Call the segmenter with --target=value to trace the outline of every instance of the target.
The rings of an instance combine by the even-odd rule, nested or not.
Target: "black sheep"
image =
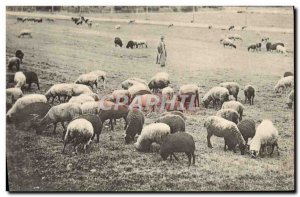
[[[284,75],[284,77],[293,76],[293,73],[291,72],[285,72]]]
[[[25,71],[23,72],[26,78],[26,84],[30,85],[28,87],[29,90],[31,88],[31,84],[34,83],[36,84],[39,90],[40,90],[39,86],[39,82],[38,77],[36,73],[32,71]]]
[[[248,52],[251,48],[253,52],[255,50],[256,50],[257,47],[256,44],[250,44],[252,45],[248,46]]]
[[[133,49],[134,45],[135,45],[133,41],[131,41],[131,40],[127,43],[126,48],[130,48]]]
[[[256,50],[262,51],[261,50],[261,43],[257,43],[256,46]]]
[[[188,156],[189,164],[190,166],[191,162],[191,158],[193,157],[193,164],[195,164],[195,153],[194,155],[195,147],[195,143],[193,138],[190,134],[183,132],[178,132],[176,133],[167,135],[163,140],[163,141],[160,147],[160,154],[163,159],[166,160],[170,154],[171,158],[172,158],[173,155],[177,161],[178,159],[174,153],[177,152],[184,152]]]
[[[273,51],[273,50],[276,50],[276,49],[278,45],[281,45],[282,47],[284,47],[284,44],[283,43],[275,43],[275,44],[272,44],[270,43],[269,48],[267,48],[267,51]],[[268,44],[268,43],[267,43]],[[269,50],[268,50],[269,49]]]
[[[234,29],[236,27],[232,25],[233,26],[230,26],[228,30],[229,30],[229,31]]]
[[[125,143],[129,143],[134,140],[135,135],[138,134],[140,135],[143,128],[144,122],[145,120],[144,115],[140,110],[136,109],[131,109],[133,110],[130,110],[127,116],[127,120],[128,126],[126,129]]]
[[[246,143],[247,146],[248,138],[253,138],[255,134],[256,130],[255,128],[255,124],[254,120],[250,119],[245,119],[243,120],[237,124],[237,126],[243,137]]]
[[[236,48],[236,45],[232,43],[223,43],[224,48],[226,46],[230,46],[232,48]]]
[[[99,114],[98,114],[103,124],[104,123],[106,119],[107,120],[109,119],[110,120],[111,130],[115,130],[114,129],[113,125],[112,120],[120,119],[123,118],[124,119],[126,123],[124,129],[127,127],[127,116],[129,111],[127,106],[126,105],[118,104],[113,104],[107,111],[106,109],[100,110]]]
[[[123,45],[122,41],[119,37],[115,37],[114,42],[115,43],[115,47],[119,46],[122,47]]]
[[[19,58],[21,63],[22,63],[22,60],[24,56],[24,54],[21,50],[17,50],[15,53],[15,56]]]
[[[245,100],[245,105],[247,101],[248,100],[251,106],[252,105],[254,104],[255,91],[255,88],[254,87],[250,85],[246,85],[244,90]]]
[[[271,44],[272,43],[268,42],[266,44],[266,50],[269,51],[270,51],[270,48]]]

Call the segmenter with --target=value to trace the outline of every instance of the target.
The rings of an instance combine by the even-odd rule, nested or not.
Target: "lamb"
[[[243,120],[242,119],[243,113],[244,108],[245,108],[240,102],[236,101],[226,101],[228,102],[224,102],[222,106],[222,109],[231,109],[236,110],[239,114],[239,121]]]
[[[36,84],[39,90],[40,90],[39,84],[39,80],[37,74],[35,72],[31,71],[24,71],[23,74],[25,75],[26,79],[26,84],[29,84],[28,87],[29,90],[31,88],[31,84],[34,83]]]
[[[15,66],[18,72],[20,69],[21,59],[17,57],[11,57],[13,58],[9,58],[8,61],[8,69],[11,70],[12,70],[13,66]]]
[[[245,101],[245,105],[247,100],[248,100],[251,106],[252,105],[254,104],[254,99],[256,90],[255,89],[252,85],[246,85],[244,88]]]
[[[173,133],[180,132],[184,132],[185,130],[185,123],[184,119],[180,116],[178,115],[171,114],[160,117],[154,122],[156,123],[164,123],[170,126],[170,132]]]
[[[64,97],[64,101],[68,100],[69,99],[73,96],[73,90],[74,84],[60,83],[62,84],[56,84],[50,87],[48,91],[45,94],[46,97],[49,101],[49,103],[51,98],[52,98],[52,102],[50,103],[53,103],[55,98],[58,97],[58,100],[61,101],[60,98],[62,96]]]
[[[147,86],[147,82],[145,80],[138,78],[132,77],[134,78],[130,78],[126,80],[121,83],[122,88],[126,90],[132,86],[134,85],[145,84],[143,85]]]
[[[121,27],[121,25],[117,25],[116,24],[115,29],[120,29]]]
[[[78,77],[75,81],[76,84],[82,84],[87,85],[91,87],[93,90],[94,85],[95,85],[97,89],[98,76],[92,73],[87,73],[89,74],[83,74]]]
[[[64,123],[70,121],[76,117],[83,114],[81,110],[80,105],[72,103],[63,103],[52,107],[44,117],[40,119],[40,118],[41,117],[37,116],[33,119],[33,126],[35,129],[37,134],[41,134],[44,129],[49,125],[52,124],[54,125],[53,134],[56,134],[56,130],[57,124],[58,123],[60,122],[64,130],[62,138],[63,136],[64,138],[66,129]]]
[[[272,148],[272,150],[270,154],[272,155],[274,151],[274,148],[277,147],[277,151],[279,156],[278,143],[277,144],[278,136],[278,132],[276,128],[274,126],[271,120],[264,119],[258,127],[257,127],[255,135],[251,141],[250,144],[250,153],[252,158],[256,158],[259,154],[260,152],[265,151],[266,151],[267,146],[271,146]]]
[[[184,104],[186,106],[187,104],[185,103],[193,101],[192,100],[193,96],[195,96],[194,101],[194,105],[195,107],[199,107],[200,106],[199,97],[199,89],[197,85],[193,84],[186,84],[188,85],[184,85],[180,87],[179,93],[179,97],[180,97],[179,101],[181,101],[181,97],[184,95],[187,96],[187,97]]]
[[[26,83],[26,77],[23,72],[19,71],[20,72],[16,72],[14,78],[14,82],[16,83],[15,87],[18,88],[19,88],[23,89]]]
[[[64,138],[64,144],[63,148],[62,153],[64,153],[66,145],[71,142],[73,142],[74,150],[77,155],[77,148],[79,144],[83,144],[84,145],[83,147],[85,154],[86,152],[86,147],[90,144],[92,136],[94,135],[94,132],[93,125],[88,121],[85,119],[82,118],[74,120],[68,125],[66,134]]]
[[[143,128],[141,134],[138,138],[136,143],[134,144],[135,148],[139,151],[145,152],[150,150],[150,147],[153,142],[155,142],[159,144],[161,144],[164,137],[170,134],[170,128],[167,124],[161,123],[153,123],[148,125]]]
[[[159,89],[162,89],[166,87],[170,84],[169,75],[168,73],[164,72],[160,72],[156,74],[151,78],[149,83],[148,84],[148,85],[151,91],[152,89],[153,91],[154,92],[158,92]]]
[[[145,120],[144,115],[140,110],[136,109],[131,109],[128,114],[126,120],[127,118],[127,125],[125,139],[125,143],[127,143],[127,144],[134,140],[134,138],[136,134],[140,135],[143,128],[143,127]]]
[[[8,120],[9,121],[12,116],[17,113],[28,105],[32,103],[40,102],[47,103],[47,99],[44,95],[38,94],[30,94],[22,97],[17,100],[7,113],[6,115]]]
[[[221,87],[214,87],[208,91],[204,96],[202,99],[203,105],[204,103],[205,108],[208,108],[208,106],[211,101],[213,101],[213,106],[216,110],[217,109],[219,104],[221,107],[222,103],[229,100],[229,92],[227,88]]]
[[[236,48],[236,46],[230,39],[226,38],[223,40],[222,41],[223,46],[225,49],[225,46],[230,46],[232,48]]]
[[[23,54],[22,50],[18,50],[15,52],[15,56],[19,58],[20,60],[20,62],[21,64],[24,57],[24,52]]]
[[[95,140],[94,139],[97,134],[97,143],[99,143],[99,137],[102,131],[103,125],[101,120],[98,115],[90,114],[84,114],[79,116],[72,120],[79,119],[84,119],[88,121],[92,124],[94,132],[93,136],[92,136],[91,140]]]
[[[25,37],[26,36],[30,38],[32,38],[31,31],[26,29],[23,30],[22,29],[18,36],[18,38]]]
[[[187,119],[182,112],[178,111],[171,111],[169,112],[165,112],[160,115],[163,116],[171,114],[180,116],[184,121]]]
[[[82,104],[86,102],[96,101],[98,100],[97,96],[98,97],[97,95],[91,96],[93,95],[82,94],[81,95],[72,97],[68,102],[71,103],[75,103]]]
[[[123,45],[122,41],[119,37],[115,37],[114,42],[116,48],[118,46],[122,47]]]
[[[135,45],[133,41],[131,40],[129,41],[128,42],[126,46],[127,50],[129,48],[133,49],[134,45]]]
[[[107,73],[101,70],[95,70],[93,71],[92,71],[88,74],[93,74],[97,76],[98,78],[97,82],[100,83],[101,78],[103,83],[103,87],[105,90],[107,75]]]
[[[246,143],[247,144],[248,144],[248,140],[249,138],[253,138],[255,134],[256,131],[255,124],[254,120],[250,119],[245,119],[243,120],[237,124],[237,126],[243,137]]]
[[[166,99],[172,99],[174,94],[174,89],[170,87],[166,87],[162,89],[162,96]]]
[[[245,141],[236,124],[223,118],[215,116],[209,116],[206,120],[203,126],[207,128],[207,139],[208,147],[212,149],[212,146],[210,140],[211,136],[216,135],[214,136],[220,137],[224,137],[225,143],[224,150],[226,150],[226,146],[228,146],[228,149],[233,151],[236,152],[235,148],[238,143],[242,155],[244,155],[245,147]]]
[[[19,88],[10,88],[6,89],[6,98],[12,102],[8,102],[10,103],[14,103],[17,100],[23,96],[23,93],[21,89]]]
[[[177,152],[184,152],[188,156],[189,166],[191,165],[191,160],[193,156],[193,164],[195,164],[195,153],[194,155],[195,149],[195,143],[193,138],[190,134],[186,133],[180,133],[175,133],[167,135],[163,140],[163,141],[160,147],[160,154],[163,159],[166,160],[170,154],[171,158],[173,155],[177,161],[178,159],[174,153]]]
[[[287,76],[289,77],[284,77],[280,79],[277,83],[274,88],[274,91],[277,93],[279,93],[280,90],[287,90],[287,88],[292,88],[294,85],[294,76]]]
[[[237,111],[233,109],[222,109],[218,111],[216,115],[216,116],[221,117],[225,119],[235,123],[236,124],[238,124],[239,120],[239,115]]]
[[[287,97],[287,102],[286,102],[289,108],[291,109],[293,107],[294,99],[294,90],[292,90]]]
[[[277,44],[276,49],[277,52],[287,54],[286,48],[280,45],[278,45]]]
[[[295,75],[291,72],[285,72],[284,75],[284,77],[293,76]]]
[[[221,86],[219,87],[224,87],[228,89],[229,93],[229,95],[233,95],[236,101],[237,101],[237,99],[239,91],[239,84],[235,82],[226,82],[218,84]]]

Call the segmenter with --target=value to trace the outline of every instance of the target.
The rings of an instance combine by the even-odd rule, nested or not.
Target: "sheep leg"
[[[226,149],[227,145],[227,141],[225,137],[224,139],[224,151],[227,151],[227,147]]]
[[[111,130],[113,131],[114,129],[112,121],[112,119],[110,119]]]
[[[207,138],[208,147],[211,148],[213,148],[211,143],[210,139],[212,135],[213,134],[208,133]]]
[[[54,127],[53,134],[56,134],[56,129],[57,123],[54,123]]]
[[[173,155],[176,160],[179,161],[179,160],[173,152],[171,155],[172,156]]]
[[[124,130],[126,130],[128,123],[126,118],[124,116],[125,125]]]
[[[97,134],[97,143],[99,143],[99,138],[100,134]]]
[[[186,152],[187,157],[188,155],[189,167],[191,164],[191,153]]]
[[[195,164],[195,156],[194,151],[192,154],[191,152],[193,159],[193,164]]]
[[[38,90],[40,90],[39,83],[37,81],[36,85],[37,83]]]
[[[65,141],[64,144],[63,148],[62,153],[64,153],[66,145],[67,145],[67,141]]]
[[[64,131],[66,131],[66,129],[64,123],[65,122],[61,122],[62,128],[63,126]]]

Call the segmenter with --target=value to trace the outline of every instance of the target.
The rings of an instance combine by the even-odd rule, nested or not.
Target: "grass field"
[[[186,130],[194,137],[196,144],[196,164],[190,167],[187,166],[187,157],[179,153],[180,161],[162,161],[160,155],[153,153],[141,153],[136,151],[132,144],[126,145],[122,136],[124,123],[119,120],[114,132],[105,127],[100,137],[100,144],[92,143],[89,154],[72,155],[70,146],[65,154],[61,154],[62,146],[61,136],[62,126],[58,126],[58,135],[52,135],[52,126],[41,135],[37,136],[34,131],[25,129],[24,125],[8,124],[6,145],[9,186],[11,191],[229,191],[294,190],[294,111],[287,108],[285,102],[287,96],[274,93],[273,88],[285,71],[294,71],[294,35],[289,33],[246,31],[235,31],[243,37],[243,42],[238,42],[236,50],[224,48],[219,43],[220,38],[229,32],[216,29],[178,27],[168,28],[162,25],[133,24],[131,25],[123,24],[121,30],[114,30],[114,22],[101,22],[97,27],[77,26],[70,21],[57,20],[53,23],[34,24],[30,22],[18,23],[15,16],[7,15],[6,36],[6,58],[11,57],[18,48],[25,52],[24,63],[20,69],[35,71],[40,79],[41,91],[37,90],[35,86],[27,93],[44,93],[53,84],[64,82],[73,82],[80,74],[96,69],[105,70],[108,74],[108,87],[99,93],[104,95],[120,88],[120,83],[129,77],[138,77],[148,80],[158,71],[165,71],[170,74],[172,85],[177,91],[182,84],[195,83],[200,87],[200,97],[212,87],[224,81],[236,81],[243,87],[247,84],[255,85],[257,92],[253,106],[246,105],[243,118],[251,118],[258,121],[267,117],[273,121],[279,132],[280,155],[268,156],[263,158],[251,159],[249,155],[223,151],[223,138],[212,137],[213,150],[207,147],[206,130],[203,126],[205,118],[216,113],[215,109],[205,109],[201,107],[195,112],[187,112]],[[284,41],[289,52],[287,56],[276,53],[267,53],[264,48],[259,52],[248,52],[246,48],[249,43],[258,42],[262,36],[269,36],[272,41]],[[293,28],[292,9],[290,14],[282,13],[259,13],[261,23],[253,22],[254,27],[275,22],[275,26],[281,28]],[[149,44],[148,48],[130,50],[125,48],[115,48],[112,40],[117,36],[126,42],[130,39],[146,39]],[[156,63],[156,48],[161,34],[165,35],[165,39],[168,56],[167,66],[161,69]],[[203,16],[203,21],[218,21],[218,24],[237,24],[241,19],[237,16],[217,12],[213,15]],[[33,39],[17,39],[18,32],[24,28],[32,30]],[[155,121],[160,113],[152,113],[146,117],[146,125]],[[242,89],[239,95],[239,101],[244,102],[244,97]],[[71,170],[66,169],[68,164],[73,164]],[[179,19],[181,13],[176,13]]]

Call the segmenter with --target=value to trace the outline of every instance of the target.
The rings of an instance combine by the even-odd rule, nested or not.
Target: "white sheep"
[[[114,90],[111,95],[111,101],[118,103],[130,104],[129,103],[129,99],[130,101],[129,95],[129,91],[127,90],[120,89],[122,90]]]
[[[98,85],[97,87],[98,81],[98,77],[97,75],[92,73],[87,73],[89,74],[83,74],[78,77],[75,81],[76,84],[82,84],[90,86],[92,89],[94,86],[95,85],[97,89]]]
[[[71,103],[75,103],[82,104],[86,102],[95,101],[95,97],[91,96],[93,95],[82,94],[81,95],[72,97],[68,102]]]
[[[10,88],[6,89],[6,96],[7,100],[11,101],[8,103],[12,103],[15,102],[15,101],[23,96],[23,93],[21,89],[19,88]]]
[[[286,102],[289,108],[292,108],[294,101],[294,90],[292,90],[287,97],[287,102]]]
[[[100,108],[101,106],[100,102],[94,101],[91,101],[83,103],[80,107],[82,111],[82,114],[98,114],[100,112]]]
[[[24,108],[28,105],[32,103],[40,102],[47,103],[47,99],[44,95],[38,94],[28,94],[30,95],[26,95],[18,99],[14,104],[9,110],[6,115],[7,115],[8,120],[16,113],[18,113],[18,111],[23,109]]]
[[[121,25],[117,24],[119,25],[115,25],[115,29],[120,29],[121,27]]]
[[[276,51],[280,53],[287,54],[286,48],[280,45],[277,45],[276,47]]]
[[[205,121],[204,125],[207,129],[207,144],[209,148],[213,148],[212,147],[210,140],[211,136],[215,135],[215,136],[224,138],[225,142],[224,149],[225,151],[227,145],[229,150],[233,150],[235,152],[236,145],[240,145],[239,146],[242,155],[244,154],[245,146],[246,146],[245,141],[236,124],[223,118],[216,116],[209,116]]]
[[[243,113],[244,108],[245,108],[240,102],[236,101],[226,101],[228,102],[224,102],[222,106],[222,109],[232,109],[238,112],[239,114],[239,121],[243,120],[242,119]]]
[[[192,100],[191,96],[194,95],[195,95],[194,105],[195,107],[199,107],[200,102],[199,99],[199,87],[195,84],[186,84],[188,85],[184,85],[180,87],[179,92],[180,95],[188,95],[189,98],[187,100],[189,99],[190,101]]]
[[[217,109],[219,104],[221,106],[223,103],[224,102],[229,100],[229,92],[227,88],[221,87],[213,87],[206,93],[202,99],[203,105],[204,103],[205,108],[208,108],[209,103],[212,101],[213,101],[213,107]]]
[[[172,99],[174,94],[174,89],[170,87],[166,87],[162,89],[162,96],[166,99]]]
[[[294,85],[294,76],[287,76],[289,77],[284,77],[280,79],[277,83],[274,88],[274,91],[277,93],[279,93],[280,88],[282,90],[286,90],[286,92],[288,88],[292,88]]]
[[[72,90],[73,96],[77,96],[81,94],[84,94],[93,95],[93,93],[91,89],[87,86],[82,84],[73,84]]]
[[[104,90],[106,86],[107,74],[106,72],[99,70],[94,70],[96,71],[91,71],[90,74],[95,74],[98,78],[98,79],[97,83],[99,84],[102,78],[103,86]]]
[[[51,97],[52,99],[52,103],[53,103],[55,98],[58,97],[58,100],[61,101],[61,97],[64,97],[64,101],[65,101],[70,98],[71,98],[73,94],[73,90],[74,84],[62,83],[60,84],[56,84],[50,87],[48,91],[45,94],[45,95],[50,102]]]
[[[31,38],[32,38],[31,31],[27,29],[22,29],[24,30],[21,30],[18,36],[18,38],[25,37],[23,36],[27,36]]]
[[[64,137],[64,144],[62,152],[64,153],[66,145],[71,142],[73,142],[74,150],[77,155],[77,149],[79,144],[83,144],[83,148],[85,153],[86,153],[86,147],[90,144],[92,136],[94,135],[94,131],[93,126],[90,122],[85,119],[81,118],[71,121],[67,128],[67,131]]]
[[[155,92],[158,92],[159,89],[162,89],[166,87],[170,84],[169,75],[168,73],[164,72],[160,72],[156,74],[151,78],[149,83],[148,84],[149,88]]]
[[[276,128],[274,126],[272,122],[272,121],[265,119],[267,120],[263,120],[259,126],[257,127],[255,135],[249,144],[250,144],[250,153],[252,158],[256,158],[259,154],[261,150],[264,151],[266,151],[267,146],[271,146],[272,148],[271,154],[273,154],[274,148],[277,147],[278,155],[279,155],[277,139],[278,141],[278,132]]]
[[[218,111],[216,115],[216,116],[221,117],[225,119],[235,123],[236,124],[238,124],[239,120],[239,115],[237,111],[233,109],[222,109]]]
[[[133,77],[131,78],[130,78],[126,80],[121,83],[122,88],[126,90],[132,86],[134,85],[143,84],[147,86],[147,82],[145,80],[138,78]]]
[[[19,88],[23,89],[26,83],[26,77],[23,72],[19,71],[20,72],[16,72],[14,78],[14,82],[16,83],[15,87],[18,88]]]
[[[138,94],[142,92],[145,94],[151,94],[151,92],[148,86],[147,86],[143,84],[138,84],[136,85],[131,86],[128,90],[129,94],[129,98],[130,100],[135,99],[133,98],[137,95],[141,95],[142,94]]]
[[[230,95],[233,95],[236,101],[237,101],[238,94],[239,92],[239,84],[235,82],[224,82],[219,84],[220,87],[224,87],[228,89]]]
[[[169,134],[170,134],[170,128],[167,124],[163,123],[152,123],[152,124],[145,126],[142,131],[140,136],[138,137],[137,141],[134,145],[137,150],[140,151],[149,151],[152,143],[155,142],[159,144],[161,144],[163,137]]]

